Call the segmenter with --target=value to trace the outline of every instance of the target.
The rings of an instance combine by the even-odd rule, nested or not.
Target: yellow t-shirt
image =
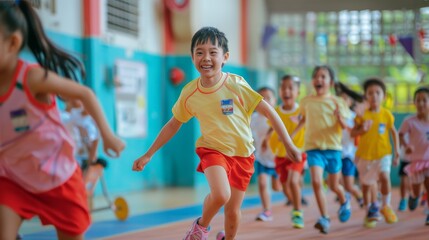
[[[332,95],[322,97],[311,95],[302,99],[300,103],[301,115],[305,117],[305,125],[304,150],[342,150],[341,137],[342,139],[342,129],[340,124],[334,114],[334,111],[338,108],[341,116],[346,120],[350,115],[350,111],[343,99]]]
[[[300,111],[297,103],[293,110],[287,111],[282,109],[282,106],[277,106],[275,109],[285,126],[289,134],[290,134],[294,131],[298,124],[300,119]],[[286,149],[284,145],[280,140],[277,133],[274,131],[271,136],[269,143],[271,149],[274,154],[279,157],[286,157]],[[293,138],[292,140],[296,147],[302,148],[304,144],[304,128],[301,128]]]
[[[394,127],[394,117],[392,113],[388,110],[384,108],[380,108],[380,112],[374,112],[367,110],[364,112],[363,116],[359,116],[355,118],[355,122],[359,125],[368,120],[372,120],[372,124],[367,132],[360,136],[360,138],[356,153],[356,157],[358,157],[367,160],[378,160],[387,155],[392,154],[392,149],[390,141],[389,134],[390,130]]]
[[[232,74],[225,74],[216,85],[209,88],[204,88],[201,84],[200,78],[193,80],[184,87],[179,98],[173,107],[172,111],[175,118],[179,121],[185,123],[195,116],[199,120],[202,136],[196,141],[196,147],[204,147],[216,150],[228,156],[233,156],[248,157],[254,152],[253,140],[250,126],[251,114],[263,98],[262,96],[252,89],[244,79],[240,76]]]

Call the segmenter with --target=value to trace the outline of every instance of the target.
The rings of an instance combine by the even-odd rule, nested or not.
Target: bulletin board
[[[147,66],[144,64],[139,62],[124,60],[116,60],[115,64],[114,75],[116,102],[115,101],[116,119],[116,127],[118,135],[122,137],[147,137]]]

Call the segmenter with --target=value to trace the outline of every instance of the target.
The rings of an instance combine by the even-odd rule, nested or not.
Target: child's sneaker
[[[411,211],[415,210],[418,206],[419,201],[419,197],[415,198],[414,199],[411,195],[410,197],[409,195],[408,206],[410,210]]]
[[[272,221],[273,219],[273,217],[271,211],[267,210],[266,210],[262,212],[256,217],[257,222],[258,221]]]
[[[298,210],[293,210],[292,213],[292,226],[295,228],[301,229],[304,228],[303,212]]]
[[[349,219],[351,215],[351,211],[350,198],[347,194],[346,197],[346,202],[341,205],[339,210],[338,211],[338,217],[341,222],[347,222]]]
[[[429,213],[427,216],[425,225],[429,226]]]
[[[405,211],[407,207],[407,200],[406,198],[402,198],[400,201],[398,208],[398,211]]]
[[[221,232],[218,232],[216,236],[216,240],[224,240],[225,238],[225,232],[223,231],[219,231]]]
[[[330,224],[330,219],[326,217],[320,217],[316,224],[314,226],[315,228],[320,230],[321,233],[327,234],[329,232]]]
[[[377,223],[377,221],[371,220],[370,221],[368,217],[365,217],[364,222],[364,226],[367,228],[375,228]]]
[[[422,206],[424,206],[426,204],[427,198],[427,192],[425,192],[422,197],[420,204]]]
[[[305,200],[307,199],[303,197],[302,196],[301,201],[302,206],[308,206],[309,204],[307,200]]]
[[[208,240],[209,230],[210,232],[210,226],[206,228],[202,226],[199,225],[198,222],[200,218],[197,218],[193,223],[190,229],[183,240],[197,240],[195,239],[202,240]]]
[[[380,219],[379,207],[378,207],[376,203],[372,203],[370,206],[370,208],[368,210],[367,217],[366,219],[371,222],[375,221],[379,221]]]
[[[397,217],[394,211],[391,207],[386,205],[381,209],[381,213],[382,213],[384,217],[386,222],[390,224],[395,223],[398,221]]]

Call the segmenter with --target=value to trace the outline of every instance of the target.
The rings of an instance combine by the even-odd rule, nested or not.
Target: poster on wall
[[[138,62],[123,60],[116,60],[115,65],[115,87],[116,101],[115,105],[116,111],[116,127],[118,135],[122,137],[145,137],[147,133],[147,68],[145,64]]]

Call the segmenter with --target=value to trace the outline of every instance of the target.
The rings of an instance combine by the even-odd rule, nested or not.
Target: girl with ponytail
[[[54,224],[59,239],[83,239],[83,234],[91,223],[86,201],[85,190],[81,174],[73,155],[74,144],[69,134],[61,122],[56,103],[56,95],[68,99],[76,99],[80,100],[99,128],[104,144],[106,154],[119,156],[125,144],[115,136],[108,125],[98,101],[90,89],[69,79],[78,80],[79,75],[84,79],[85,72],[82,63],[76,58],[55,46],[47,37],[43,29],[40,19],[27,0],[18,1],[0,1],[0,165],[0,239],[15,239],[23,220],[38,216],[43,224]],[[31,64],[19,58],[20,51],[27,46],[37,59],[38,64]]]

